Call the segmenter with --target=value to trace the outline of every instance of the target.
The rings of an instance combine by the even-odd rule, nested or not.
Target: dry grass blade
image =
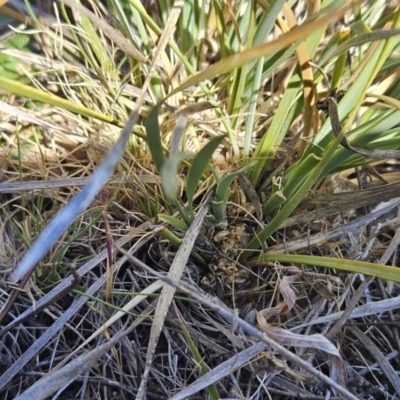
[[[325,400],[328,398],[331,400],[344,400],[343,396],[337,396],[329,397],[329,395],[316,395],[307,390],[302,387],[295,384],[288,379],[278,375],[274,377],[273,383],[274,381],[274,386],[280,390],[276,390],[273,388],[270,389],[271,393],[276,393],[277,395],[281,395],[286,396],[287,399],[290,396],[295,399],[296,397],[300,399],[315,400]]]
[[[341,316],[335,324],[329,331],[325,336],[329,339],[332,339],[339,331],[348,319],[350,315],[356,306],[363,293],[372,281],[373,281],[374,277],[367,277],[361,284],[351,299],[348,305]],[[400,241],[400,228],[398,228],[395,235],[390,244],[381,258],[380,257],[379,263],[385,265],[395,251]]]
[[[400,308],[400,298],[396,297],[392,298],[362,305],[353,309],[347,319],[354,319],[372,315],[376,314],[380,314],[388,311],[393,310]],[[291,329],[292,331],[296,330],[300,330],[315,324],[322,324],[327,323],[338,320],[343,315],[344,311],[340,311],[332,314],[321,317],[316,318],[311,321],[299,325]]]
[[[273,340],[286,347],[313,348],[324,351],[329,354],[330,364],[329,362],[331,378],[344,387],[347,387],[347,375],[345,365],[338,350],[330,341],[320,334],[306,335],[296,334],[285,329],[278,328],[269,324],[265,321],[266,313],[279,310],[272,309],[274,310],[263,310],[258,313],[257,318],[260,329],[264,332]]]
[[[80,281],[80,276],[75,269],[71,268],[72,276],[68,283],[64,281],[56,291],[55,289],[54,295],[50,296],[45,300],[43,298],[39,305],[36,303],[34,307],[28,312],[26,311],[21,315],[14,320],[11,324],[4,328],[0,332],[0,337],[4,336],[4,334],[14,327],[19,325],[28,320],[34,315],[39,313],[49,306],[57,302],[57,301],[73,291],[78,285]]]
[[[374,41],[383,40],[392,36],[400,34],[400,29],[384,29],[382,30],[378,30],[370,33],[366,33],[361,36],[358,36],[345,42],[338,47],[331,55],[332,58],[342,53],[346,50],[353,46],[360,46],[363,44]],[[346,82],[346,87],[348,84]]]
[[[161,331],[171,303],[177,288],[168,285],[164,285],[156,308],[154,320],[151,331],[146,359],[146,365],[139,390],[137,399],[141,399],[145,397],[146,391],[147,379],[150,371],[152,360],[155,354],[156,348]],[[170,268],[168,278],[175,283],[179,282],[195,243],[208,211],[210,203],[213,193],[210,193],[206,199],[187,232]]]
[[[41,335],[39,339],[34,342],[31,347],[27,349],[23,355],[3,374],[0,383],[0,388],[3,388],[16,374],[20,372],[22,367],[26,365],[42,348],[46,346],[53,337],[58,332],[65,327],[65,325],[70,319],[74,317],[81,307],[87,302],[88,298],[81,295],[73,304],[59,319]],[[92,295],[98,291],[104,284],[106,279],[106,275],[104,275],[94,283],[86,292],[87,294]]]
[[[25,365],[43,349],[57,332],[64,328],[65,324],[72,318],[73,318],[89,299],[89,297],[81,296],[71,305],[69,309],[64,312],[60,318],[34,342],[32,346],[6,371],[2,375],[0,382],[0,389],[4,387]],[[36,303],[36,306],[40,308],[43,304],[47,304],[51,299],[55,297],[68,286],[71,285],[72,277],[68,277]],[[83,276],[101,263],[107,256],[107,248],[95,257],[78,269],[79,276]],[[35,306],[31,306],[26,310],[17,318],[3,329],[0,333],[2,335],[22,322],[26,317],[35,311]],[[106,280],[106,274],[102,275],[93,285],[87,289],[86,294],[91,295],[95,294],[104,284]],[[122,246],[134,238],[127,234],[114,245],[118,246]],[[113,270],[118,270],[125,260],[123,258],[113,265]],[[133,250],[136,252],[145,241],[139,241]],[[145,229],[150,224],[147,224],[141,228]]]
[[[302,135],[303,139],[300,143],[300,154],[303,154],[309,137],[311,133],[315,100],[312,68],[309,63],[310,59],[307,48],[306,43],[301,43],[301,44],[296,51],[299,66],[303,82],[304,90],[304,126]],[[284,33],[297,26],[297,21],[295,16],[289,5],[285,3],[283,10],[284,15],[289,24],[289,28],[281,18],[278,18],[278,22]],[[309,18],[314,13],[310,13]]]
[[[258,220],[258,221],[262,221],[262,206],[259,198],[255,190],[248,177],[245,173],[242,172],[238,174],[238,179],[242,188],[248,197],[250,202],[251,202],[255,209],[256,216]]]
[[[146,299],[151,295],[161,289],[163,285],[163,281],[157,280],[144,289],[141,294],[140,292],[135,296],[123,307],[121,311],[116,312],[113,316],[82,343],[79,347],[57,366],[57,370],[64,365],[72,358],[83,348],[98,336],[101,334],[105,334],[108,327],[126,315],[126,313],[134,309],[141,302]],[[141,315],[136,322],[136,327],[138,324],[138,320],[146,317]]]
[[[343,204],[348,206],[346,207],[351,207],[351,205],[361,206],[377,204],[383,201],[388,201],[395,198],[397,193],[399,193],[400,185],[400,181],[391,183],[358,191],[345,192],[341,193],[334,193],[327,195],[323,195],[311,197],[305,200],[303,204],[312,204],[316,205],[321,204]],[[363,199],[367,199],[368,202],[364,202]]]
[[[400,204],[400,198],[396,198],[387,202],[381,203],[374,211],[369,214],[353,220],[345,225],[336,227],[331,229],[326,232],[319,232],[304,238],[296,239],[287,244],[282,244],[274,246],[268,249],[267,253],[274,253],[274,254],[286,252],[291,252],[306,248],[313,245],[333,239],[360,228],[360,227],[364,226],[388,213]],[[313,215],[314,218],[316,215]]]
[[[49,69],[67,69],[72,72],[79,73],[83,69],[92,75],[96,83],[100,85],[101,81],[95,78],[96,72],[90,69],[87,69],[80,65],[76,65],[65,61],[60,61],[54,60],[35,54],[28,53],[15,49],[0,46],[0,53],[14,57],[22,61],[27,64],[32,66],[41,71],[45,72]],[[109,85],[117,90],[121,90],[121,93],[137,98],[141,96],[141,89],[128,83],[124,84],[123,88],[119,88],[118,82],[108,82]],[[145,101],[151,103],[152,99],[147,93],[145,96]],[[56,20],[52,23],[57,24]]]
[[[66,133],[70,133],[70,131],[66,129],[52,124],[42,120],[33,115],[31,115],[28,112],[7,104],[6,102],[0,101],[0,111],[12,116],[16,118],[18,122],[22,124],[29,123],[33,123],[37,125],[42,127],[54,129]]]
[[[70,286],[74,278],[72,276],[68,276],[48,293],[38,300],[35,305],[27,308],[26,310],[0,331],[0,337],[1,337],[12,328],[19,325],[27,316],[35,312],[35,309],[43,307],[43,304],[47,304],[53,298],[57,297],[60,292],[64,292],[66,288]],[[76,271],[79,276],[84,276],[103,261],[107,256],[107,249],[105,249],[82,266]],[[122,246],[134,239],[137,235],[125,235],[116,242],[116,246]],[[130,251],[137,251],[150,239],[150,235],[136,243],[134,248]],[[151,226],[151,220],[146,223],[141,225],[136,229],[145,231]]]
[[[92,366],[97,360],[121,341],[125,337],[136,328],[141,319],[138,319],[127,329],[117,334],[107,342],[97,347],[91,351],[83,354],[64,367],[60,369],[51,372],[33,385],[26,391],[14,400],[30,400],[34,398],[38,400],[44,400],[64,386],[69,384],[81,374]],[[149,316],[152,310],[152,307],[148,307]]]
[[[90,179],[89,177],[84,177],[80,178],[69,178],[61,179],[41,180],[17,182],[8,182],[0,183],[0,193],[20,193],[25,191],[29,191],[45,189],[51,189],[86,185]],[[134,184],[135,180],[128,177],[114,177],[107,184],[119,185],[120,184]],[[142,176],[138,176],[139,180],[148,183],[155,183],[159,182],[159,177],[143,175]]]
[[[194,394],[199,392],[203,389],[212,384],[217,382],[225,376],[232,373],[255,357],[267,347],[264,343],[258,343],[235,355],[201,377],[178,393],[171,397],[170,400],[180,400],[185,399]]]
[[[49,224],[32,246],[18,265],[11,274],[11,281],[18,282],[20,288],[24,287],[39,261],[48,251],[52,245],[72,223],[82,211],[86,209],[110,177],[122,155],[126,144],[139,115],[139,111],[144,100],[146,92],[152,77],[158,58],[165,47],[170,33],[167,29],[160,39],[160,43],[156,51],[147,76],[143,84],[141,95],[137,101],[136,108],[132,111],[124,128],[117,142],[106,158],[93,174],[88,184],[58,214]],[[0,312],[0,322],[6,316],[19,294],[19,291],[14,291]],[[172,23],[176,22],[177,15],[176,11],[170,17]],[[170,30],[175,25],[170,26]]]
[[[164,286],[160,299],[158,303],[154,322],[152,327],[146,360],[146,365],[138,393],[137,399],[145,398],[146,392],[147,379],[151,365],[151,361],[154,355],[156,346],[162,327],[165,316],[172,300],[174,291]],[[169,16],[165,27],[159,41],[153,63],[158,61],[168,42],[174,30],[184,4],[183,0],[176,0]],[[178,258],[178,254],[181,254],[182,259],[172,264],[169,275],[179,281],[180,276],[193,248],[195,237],[188,239],[193,242],[190,249],[186,248],[186,244],[182,244],[181,250],[177,255],[174,261]],[[188,232],[192,234],[196,229],[200,229],[201,224],[206,214],[208,207],[208,201],[205,206],[196,218]],[[201,220],[200,226],[193,227]],[[184,260],[183,265],[179,264]],[[160,315],[161,310],[165,311]],[[205,214],[201,217],[204,210]]]
[[[346,322],[351,314],[360,298],[365,290],[373,280],[373,277],[369,277],[364,280],[350,300],[350,302],[339,319],[338,319],[333,327],[329,331],[325,336],[328,339],[332,340]]]
[[[61,369],[82,349],[97,337],[102,334],[107,336],[107,330],[110,326],[123,317],[129,312],[139,305],[142,301],[146,299],[152,294],[158,291],[162,286],[164,282],[157,280],[144,289],[141,294],[140,292],[126,304],[122,309],[116,313],[105,323],[91,335],[70,354],[59,364],[53,369],[52,368],[51,374]],[[143,320],[147,318],[146,312],[141,314],[141,315],[137,317],[134,323],[134,327],[137,327]],[[97,358],[92,359],[93,363],[103,355],[99,353]],[[151,311],[155,308],[155,301],[157,300],[153,301],[154,305]],[[131,331],[129,330],[125,333],[127,334]],[[92,365],[88,365],[89,369]],[[74,363],[75,361],[71,362]]]
[[[393,367],[372,340],[357,327],[353,326],[347,328],[357,339],[357,343],[360,343],[366,350],[370,352],[381,367],[382,371],[386,376],[395,389],[398,396],[400,396],[400,379],[397,371],[395,371]]]

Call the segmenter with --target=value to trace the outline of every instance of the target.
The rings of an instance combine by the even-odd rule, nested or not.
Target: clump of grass
[[[325,398],[327,390],[350,399],[400,395],[397,360],[390,356],[400,349],[396,326],[397,288],[400,276],[395,265],[398,234],[397,162],[387,160],[399,157],[399,94],[397,81],[400,11],[388,2],[349,3],[345,2],[298,2],[292,8],[286,1],[229,3],[184,1],[151,3],[144,7],[141,2],[116,0],[75,5],[70,0],[57,3],[51,14],[42,15],[27,2],[25,11],[2,7],[3,12],[27,23],[26,28],[15,31],[14,42],[6,42],[0,60],[5,69],[15,65],[19,74],[0,76],[3,110],[10,119],[1,137],[2,219],[1,262],[10,285],[3,288],[1,318],[4,327],[0,386],[3,396],[23,398],[45,398],[63,387],[62,398],[90,397],[187,398],[194,396],[253,398],[271,396]]]

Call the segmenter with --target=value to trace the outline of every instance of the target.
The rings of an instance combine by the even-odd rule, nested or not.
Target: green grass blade
[[[287,131],[290,127],[293,119],[301,105],[300,101],[295,102],[296,99],[302,86],[302,82],[299,75],[295,74],[292,78],[290,83],[285,91],[283,98],[280,102],[272,123],[268,130],[259,143],[253,155],[254,159],[258,160],[251,172],[250,177],[253,186],[256,186],[264,172],[267,166],[272,159],[275,151],[275,146],[279,146],[279,142],[283,139]]]
[[[340,119],[342,120],[349,116],[346,121],[342,131],[347,132],[364,98],[366,92],[374,78],[379,72],[381,67],[392,52],[394,48],[400,41],[398,37],[391,37],[387,42],[377,43],[373,52],[369,52],[368,62],[364,65],[356,79],[349,89],[344,97],[339,104],[339,111]],[[306,157],[313,153],[319,157],[332,140],[332,129],[329,119],[327,119],[318,133],[315,138],[313,144],[308,147],[302,160],[291,166],[285,175],[285,182],[295,182],[297,186],[301,180],[297,174],[299,167]],[[338,164],[334,165],[332,159],[321,167],[325,174],[337,168],[341,168]],[[342,162],[346,161],[344,156],[351,157],[352,153],[348,152],[344,152],[339,147],[337,155],[340,155]],[[367,134],[356,137],[362,142],[368,143],[372,140]],[[284,192],[286,196],[291,190],[286,190]]]
[[[126,12],[127,9],[133,13],[137,11],[128,4],[123,4],[122,0],[113,0],[111,1],[113,13],[115,14],[119,21],[123,29],[123,31],[127,36],[131,42],[136,44],[137,40],[136,36],[132,28],[132,24],[129,20],[129,12]],[[139,32],[142,33],[143,21],[139,18],[135,18],[135,23]],[[144,41],[146,47],[148,42]],[[143,35],[141,35],[141,39],[144,39]]]
[[[86,36],[81,40],[86,42],[86,46],[82,47],[82,52],[86,54],[89,49],[90,53],[87,57],[91,59],[91,64],[94,65],[101,66],[101,71],[107,76],[113,80],[118,80],[118,75],[113,58],[109,53],[108,49],[105,43],[104,36],[103,38],[99,37],[96,29],[88,18],[81,14],[81,25],[84,31]],[[86,47],[86,51],[84,50]]]
[[[245,162],[250,162],[249,158],[251,145],[253,138],[255,115],[258,105],[258,98],[259,96],[258,89],[261,85],[261,81],[264,61],[264,58],[262,58],[256,63],[254,79],[252,85],[251,96],[249,106],[249,115],[245,123],[245,135],[243,151],[243,157],[248,160]]]
[[[315,167],[311,170],[309,175],[301,185],[295,194],[290,198],[288,200],[277,215],[250,241],[246,247],[246,249],[242,254],[240,258],[242,260],[246,260],[254,250],[258,249],[264,241],[271,236],[271,234],[277,230],[282,222],[289,216],[305,197],[313,186],[317,181],[326,165],[332,156],[335,150],[341,141],[342,135],[339,135],[330,146],[324,155],[324,156]]]
[[[305,158],[302,163],[297,166],[296,173],[291,175],[289,180],[284,180],[283,191],[285,197],[290,198],[295,194],[298,189],[313,169],[317,168],[321,158],[313,154],[311,154]],[[268,207],[268,201],[265,207]]]
[[[286,0],[277,0],[270,2],[268,9],[263,13],[261,19],[257,25],[257,27],[254,39],[254,45],[260,45],[266,42],[268,37],[275,25],[277,17],[281,11],[284,4],[285,4]]]
[[[164,227],[163,228],[159,233],[160,235],[172,243],[177,246],[180,246],[182,243],[182,239],[177,236],[171,231],[168,228]],[[193,251],[191,254],[194,258],[202,264],[207,266],[207,264],[203,258],[197,253]],[[164,215],[159,219],[164,219],[169,223],[175,221],[169,217],[168,217]],[[188,229],[186,228],[183,230],[185,231]]]
[[[210,161],[212,156],[214,152],[224,139],[224,137],[220,137],[214,138],[207,143],[204,147],[195,157],[188,172],[186,182],[186,188],[187,200],[192,213],[193,200],[196,189],[201,178]]]
[[[334,258],[291,254],[266,254],[251,260],[255,262],[260,261],[269,261],[293,264],[303,264],[336,269],[353,273],[360,273],[365,275],[374,276],[379,278],[396,282],[400,282],[400,268],[360,261]]]
[[[355,114],[363,100],[365,94],[371,83],[386,59],[393,50],[394,43],[391,39],[395,39],[393,37],[390,39],[390,47],[383,42],[377,46],[369,61],[360,72],[360,73],[354,83],[349,89],[346,94],[340,102],[338,106],[340,118],[343,119],[352,112]],[[331,140],[329,136],[332,132],[330,123],[327,121],[322,128],[316,137],[313,146],[309,147],[308,151],[314,151],[318,154],[319,150],[314,147],[318,146],[321,148],[326,148],[326,143]],[[350,118],[350,122],[354,119]],[[397,38],[397,43],[400,41]]]
[[[181,162],[188,156],[188,153],[180,152],[172,155],[162,163],[160,174],[161,179],[164,192],[167,198],[172,201],[176,201],[176,197],[179,187],[178,170]]]
[[[177,218],[164,214],[158,214],[158,218],[159,220],[167,223],[174,227],[174,228],[179,229],[183,231],[186,231],[188,227],[183,221]]]
[[[186,0],[184,4],[180,18],[178,24],[179,24],[180,32],[179,39],[180,37],[180,49],[184,55],[188,55],[190,51],[193,54],[189,57],[189,61],[193,64],[195,64],[194,55],[193,51],[197,41],[199,31],[197,23],[198,22],[197,15],[199,6],[197,1],[191,0]],[[190,31],[190,34],[187,33]]]
[[[181,216],[185,223],[188,227],[190,226],[193,220],[193,215],[189,215],[189,214],[186,209],[181,203],[179,200],[180,199],[175,199],[173,203]]]
[[[340,88],[342,80],[344,73],[346,61],[346,53],[342,53],[335,62],[335,64],[332,76],[331,83],[331,88]],[[340,32],[339,33],[339,44],[348,41],[349,36],[350,32],[349,30],[344,30]]]
[[[226,220],[226,204],[229,193],[230,186],[233,181],[236,177],[236,176],[252,167],[252,164],[249,164],[224,177],[217,185],[214,200],[212,203],[212,209],[217,220],[222,221]]]
[[[160,128],[158,120],[159,110],[159,105],[152,108],[148,117],[145,124],[147,142],[154,162],[158,171],[161,172],[162,167],[166,159],[162,145]]]
[[[233,80],[230,86],[230,90],[228,106],[228,114],[233,115],[240,114],[245,107],[247,107],[247,99],[243,97],[250,65],[246,65],[233,71]],[[251,1],[247,3],[244,14],[240,20],[241,34],[241,41],[245,41],[244,48],[249,48],[252,46],[255,22],[254,21],[255,17],[254,8]],[[238,121],[238,116],[233,116],[232,125],[235,129]]]
[[[193,340],[192,339],[188,330],[185,325],[181,322],[181,328],[184,335],[191,351],[194,359],[200,368],[200,375],[202,376],[206,374],[209,370]],[[211,400],[218,400],[221,398],[214,383],[206,388],[209,394]]]

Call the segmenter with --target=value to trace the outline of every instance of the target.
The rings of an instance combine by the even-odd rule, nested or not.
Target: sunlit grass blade
[[[260,58],[274,53],[292,45],[297,42],[304,40],[315,30],[329,22],[341,17],[349,8],[350,4],[346,2],[338,1],[333,8],[325,9],[323,15],[309,22],[282,36],[276,40],[263,45],[253,47],[238,54],[235,54],[212,65],[203,71],[199,72],[194,76],[188,78],[175,89],[168,94],[167,98],[189,87],[208,79],[212,79],[219,75],[227,73],[248,63],[254,62]]]
[[[104,39],[100,37],[95,27],[93,26],[91,21],[85,15],[81,15],[81,25],[86,37],[76,36],[76,41],[81,43],[81,54],[85,55],[87,59],[94,68],[108,78],[114,81],[118,79],[118,71],[112,56],[109,54],[109,50],[106,45]],[[102,82],[106,82],[104,78]]]
[[[400,34],[400,29],[387,29],[383,30],[378,30],[370,33],[366,33],[358,35],[343,42],[339,40],[337,48],[331,47],[327,48],[331,51],[325,51],[319,61],[319,65],[322,66],[326,64],[331,61],[335,57],[346,52],[346,51],[352,47],[360,46],[367,43],[375,41],[387,39]]]
[[[313,74],[310,62],[310,55],[308,51],[307,44],[303,41],[296,50],[297,63],[302,81],[303,95],[304,112],[303,116],[304,124],[302,136],[302,140],[299,147],[299,154],[302,155],[306,146],[306,142],[311,133],[313,118],[313,114],[315,99],[314,93]],[[291,29],[295,28],[298,24],[297,19],[288,4],[285,4],[283,8],[283,13],[286,21],[278,17],[277,21],[283,32],[287,32]]]
[[[386,43],[378,43],[374,44],[374,48],[368,52],[368,56],[364,58],[367,61],[361,66],[363,67],[359,72],[356,79],[347,92],[339,104],[339,115],[342,120],[350,114],[345,123],[343,130],[346,131],[352,122],[357,111],[363,100],[363,97],[373,79],[372,77],[377,73],[392,50],[394,45],[400,41],[393,37]],[[322,127],[316,136],[313,143],[308,147],[305,153],[306,157],[310,154],[320,155],[331,140],[332,128],[329,120],[327,120]],[[303,170],[299,165],[305,160],[304,156],[299,162],[291,166],[285,175],[285,179],[294,182],[300,183],[297,174],[298,169]],[[364,138],[360,135],[356,140],[371,142],[371,137],[367,140],[365,135]],[[330,161],[330,171],[336,166]],[[324,167],[324,173],[327,173],[325,165]],[[346,156],[352,155],[349,151]],[[387,116],[392,113],[386,112]],[[284,191],[285,195],[288,193]],[[369,130],[364,134],[366,135]]]
[[[363,59],[363,63],[358,68],[356,78],[354,82],[349,88],[349,89],[339,104],[339,114],[342,120],[351,113],[351,114],[355,115],[364,98],[366,92],[374,78],[386,60],[392,52],[395,46],[400,42],[400,38],[397,36],[388,38],[386,42],[377,42],[372,45]],[[327,142],[326,137],[332,131],[329,123],[324,125],[316,137],[313,145],[320,145],[323,149]],[[348,125],[352,122],[354,117],[350,117],[346,124]],[[314,149],[314,146],[310,146],[309,150]],[[317,148],[315,152],[319,152]]]
[[[317,1],[251,0],[197,2],[193,0],[110,0],[104,1],[64,0],[78,7],[70,9],[61,0],[53,7],[34,8],[34,2],[23,0],[32,10],[28,19],[22,5],[17,13],[31,28],[16,23],[6,33],[22,44],[5,42],[0,55],[10,76],[0,73],[0,88],[3,83],[2,112],[10,114],[1,126],[1,191],[6,197],[0,208],[5,216],[0,246],[3,265],[11,265],[22,258],[20,266],[4,277],[20,286],[3,288],[10,300],[0,310],[0,320],[7,323],[0,332],[15,335],[15,327],[25,316],[48,307],[49,312],[64,310],[55,323],[37,314],[36,329],[23,345],[21,356],[1,373],[0,392],[15,398],[35,380],[17,373],[34,357],[47,357],[71,349],[61,324],[76,331],[78,340],[83,320],[94,322],[84,326],[100,335],[119,329],[116,314],[105,321],[97,306],[83,307],[86,297],[74,292],[75,301],[61,304],[55,296],[72,281],[70,266],[76,265],[81,287],[86,287],[93,297],[100,289],[99,304],[114,309],[100,299],[107,295],[112,303],[123,301],[128,311],[139,305],[143,317],[131,321],[143,332],[144,341],[127,331],[126,344],[135,341],[143,371],[135,396],[143,400],[157,376],[157,395],[176,398],[201,397],[219,398],[217,391],[206,392],[212,382],[216,388],[247,388],[244,397],[268,397],[269,383],[256,366],[267,361],[270,374],[282,373],[282,364],[268,362],[290,358],[290,366],[283,365],[285,375],[308,399],[321,384],[312,378],[304,387],[297,364],[350,400],[357,397],[326,377],[327,368],[315,368],[271,341],[274,352],[259,347],[241,352],[242,363],[219,365],[219,359],[226,356],[226,338],[236,347],[237,325],[253,335],[255,318],[282,301],[298,302],[304,312],[291,316],[281,314],[278,321],[295,329],[303,325],[320,296],[333,306],[345,300],[349,305],[366,301],[379,313],[379,295],[397,296],[389,281],[385,292],[374,287],[387,282],[361,278],[360,273],[400,282],[398,270],[339,258],[359,258],[372,262],[384,251],[379,263],[395,263],[400,234],[396,215],[400,174],[383,156],[400,157],[400,85],[399,81],[400,11],[390,1],[330,0]],[[119,381],[130,372],[128,364],[113,356],[111,347],[103,358],[94,357],[84,368],[90,373],[90,368],[115,372],[110,378]],[[351,370],[358,359],[354,338],[347,338],[344,316],[326,335],[340,337],[346,369]],[[222,300],[220,306],[199,308],[172,293],[190,285],[201,300],[203,290]],[[169,350],[153,355],[161,330],[169,337],[170,350],[184,345],[190,357],[172,359]],[[136,122],[118,143],[118,154],[110,158],[109,151],[132,108],[137,109]],[[127,298],[133,286],[140,293],[164,292],[145,306]],[[23,290],[32,267],[50,247],[48,254],[38,263],[32,293]],[[359,329],[372,334],[381,333],[371,312]],[[326,95],[332,86],[339,86],[338,115]],[[391,350],[389,330],[386,339],[375,341],[386,359]],[[20,90],[10,78],[58,96]],[[389,397],[400,393],[400,378],[394,373],[398,382],[383,389]],[[177,325],[165,324],[165,314],[185,315]],[[206,320],[217,334],[209,341],[203,339]],[[87,393],[98,393],[98,384],[87,381]],[[32,328],[32,318],[23,320],[19,331]],[[254,372],[249,386],[243,359]],[[69,359],[89,342],[84,340],[73,348]],[[163,277],[168,269],[170,278],[179,282],[175,289]],[[169,334],[180,322],[185,335]],[[72,384],[67,390],[79,398],[80,387]],[[151,332],[149,319],[155,309],[157,316]],[[341,30],[348,29],[346,40],[341,44]],[[120,45],[121,33],[131,46]],[[132,395],[122,387],[118,396]],[[105,173],[114,175],[103,186]],[[23,311],[20,304],[35,303]],[[243,303],[243,294],[254,297]],[[149,286],[154,277],[163,280]],[[239,310],[236,317],[227,307]],[[27,248],[27,261],[20,252]],[[339,295],[349,288],[346,299]],[[221,327],[221,316],[229,323]],[[15,303],[15,294],[24,300]],[[246,263],[230,263],[239,258]],[[369,373],[366,379],[376,385]]]
[[[50,93],[47,93],[14,80],[10,80],[4,77],[0,76],[0,88],[6,91],[38,101],[43,103],[48,104],[68,110],[84,116],[95,118],[102,121],[119,125],[114,119],[104,114],[99,113],[90,109],[60,97]]]
[[[305,158],[302,163],[299,163],[297,167],[296,172],[290,175],[288,179],[283,179],[283,186],[282,190],[284,194],[287,198],[291,198],[295,194],[302,183],[309,175],[311,170],[312,172],[319,164],[321,158],[313,154],[311,154]],[[268,208],[268,200],[266,206]]]
[[[254,45],[260,45],[266,42],[268,37],[275,25],[277,17],[281,11],[283,7],[287,0],[277,0],[268,5],[261,17],[261,18],[257,25],[257,28],[254,37]]]
[[[188,153],[179,152],[172,155],[162,163],[160,174],[161,179],[164,193],[168,199],[172,201],[176,200],[177,193],[179,189],[178,171],[180,163],[190,154]]]
[[[271,193],[271,194],[267,202],[264,204],[263,209],[263,215],[265,216],[270,215],[273,210],[277,207],[281,205],[287,200],[285,196],[283,194],[281,190],[281,179],[279,178],[274,177],[273,176],[271,186],[272,184]]]
[[[264,58],[261,58],[256,64],[253,84],[252,87],[252,94],[250,98],[248,109],[249,109],[249,114],[246,119],[245,128],[245,136],[243,150],[243,155],[246,161],[244,162],[250,162],[250,150],[253,138],[255,115],[256,110],[258,105],[257,103],[259,95],[258,90],[261,84],[262,73],[264,61]]]
[[[187,56],[192,65],[195,65],[194,50],[198,40],[199,29],[198,24],[198,15],[200,6],[197,1],[191,0],[186,0],[184,4],[180,18],[178,23],[180,30],[180,48],[183,54]],[[189,30],[192,32],[189,36],[187,33]]]
[[[213,3],[213,12],[215,19],[216,28],[218,35],[220,49],[221,55],[224,58],[228,57],[231,53],[231,46],[229,38],[230,38],[229,32],[225,23],[224,14],[224,5],[223,1],[219,0],[215,0]],[[237,40],[237,37],[234,38]]]

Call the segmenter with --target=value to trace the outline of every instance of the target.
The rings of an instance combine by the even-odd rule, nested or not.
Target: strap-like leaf
[[[192,210],[192,206],[194,194],[198,184],[206,168],[209,163],[213,153],[221,143],[224,137],[222,136],[211,139],[201,150],[194,158],[191,166],[187,174],[186,187],[187,200],[191,211]]]
[[[161,179],[164,192],[168,199],[175,200],[179,188],[178,171],[179,166],[183,159],[185,159],[188,155],[188,153],[180,152],[171,156],[163,162],[160,172]]]
[[[226,204],[229,192],[230,185],[233,181],[240,173],[245,171],[254,165],[253,164],[249,164],[224,177],[218,184],[216,190],[215,199],[212,203],[212,208],[217,219],[221,221],[225,220],[226,214]]]
[[[158,121],[159,105],[158,106],[153,107],[146,121],[145,125],[147,136],[147,140],[150,151],[154,162],[159,173],[166,159],[162,145],[160,129]]]

